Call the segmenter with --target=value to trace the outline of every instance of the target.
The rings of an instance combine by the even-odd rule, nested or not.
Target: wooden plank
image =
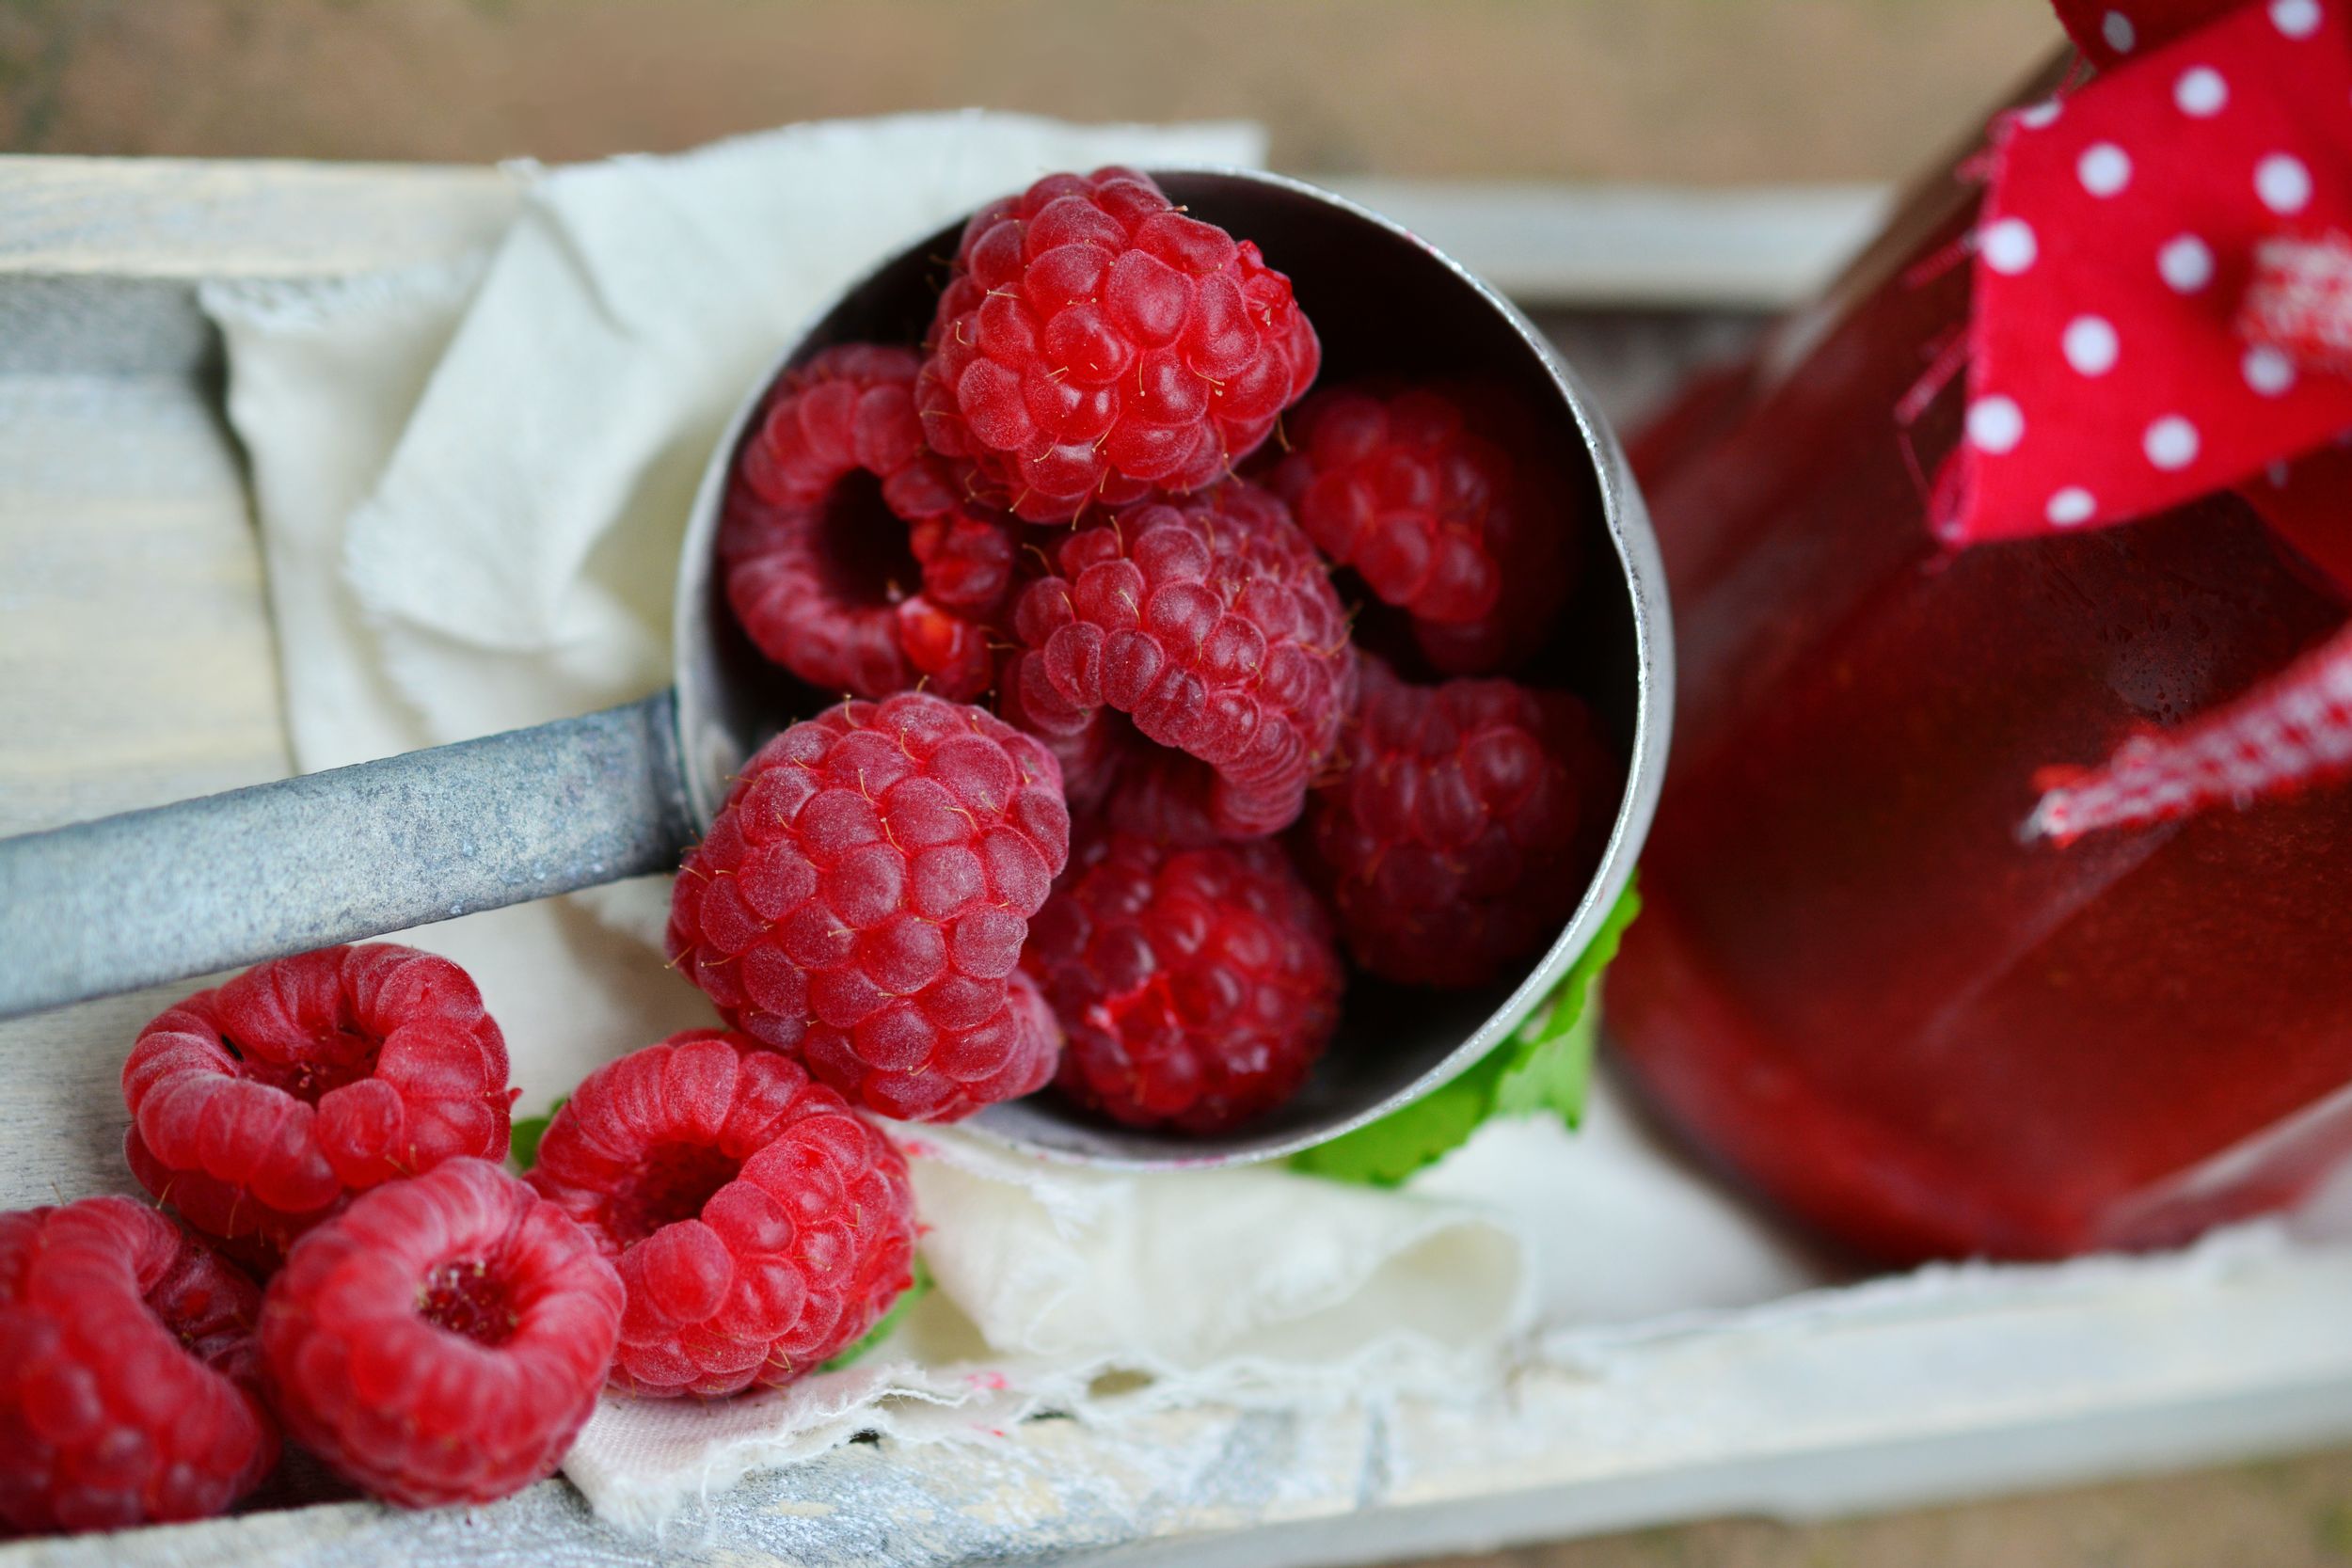
[[[125,277],[307,277],[397,266],[443,258],[492,241],[511,215],[518,192],[514,181],[489,167],[182,159],[87,159],[0,155],[0,272]]]
[[[0,833],[27,831],[281,776],[289,769],[261,570],[242,474],[218,413],[191,366],[172,375],[0,375]],[[103,1191],[135,1191],[119,1154],[125,1117],[118,1084],[120,1063],[138,1027],[194,983],[101,1001],[0,1026],[0,1208],[51,1202]]]
[[[1845,185],[1703,190],[1630,185],[1584,187],[1503,182],[1441,182],[1340,178],[1328,182],[1335,190],[1418,232],[1517,299],[1540,308],[1606,301],[1614,306],[1779,309],[1813,296],[1876,230],[1889,207],[1888,192],[1879,185]]]
[[[15,832],[283,775],[287,765],[262,575],[241,472],[215,409],[190,377],[0,376],[0,556],[8,565],[0,592],[0,732],[9,737],[0,767],[0,831]]]
[[[0,272],[146,277],[273,277],[342,273],[439,259],[492,240],[518,199],[516,183],[494,170],[470,167],[183,160],[86,160],[0,156]],[[1882,186],[1843,185],[1723,190],[1317,177],[1306,175],[1413,229],[1526,304],[1541,307],[1603,304],[1778,308],[1809,295],[1873,229],[1887,200]]]

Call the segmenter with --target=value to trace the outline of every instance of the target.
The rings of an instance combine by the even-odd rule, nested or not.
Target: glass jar
[[[1609,1016],[1629,1074],[1659,1114],[1740,1179],[1829,1236],[1887,1261],[1969,1255],[2035,1258],[2174,1243],[2215,1223],[2287,1204],[2352,1148],[2352,787],[2056,845],[2020,839],[2043,766],[2099,762],[2137,727],[2172,724],[2241,691],[2344,624],[2347,606],[2233,496],[2218,495],[2156,518],[2072,536],[1942,550],[1927,526],[1927,482],[1959,436],[1960,379],[1915,410],[1912,394],[1965,327],[1974,189],[1947,176],[1922,193],[1819,312],[1789,324],[1737,378],[1718,378],[1636,451],[1666,556],[1681,661],[1675,760],[1642,873],[1645,907],[1608,983]]]

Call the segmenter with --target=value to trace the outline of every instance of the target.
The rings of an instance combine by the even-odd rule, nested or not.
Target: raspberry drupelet
[[[1581,897],[1614,814],[1621,772],[1580,699],[1500,679],[1460,679],[1431,687],[1406,685],[1375,659],[1364,658],[1361,705],[1345,739],[1343,768],[1315,791],[1301,838],[1302,851],[1330,897],[1347,948],[1362,969],[1394,982],[1469,988],[1493,980],[1553,938]]]
[[[611,1382],[632,1394],[716,1396],[792,1381],[864,1337],[911,1282],[914,1227],[912,1191],[904,1160],[882,1132],[794,1061],[744,1036],[707,1030],[682,1033],[594,1071],[553,1117],[528,1180],[582,1225],[617,1267],[628,1296]]]
[[[502,1159],[508,1147],[511,1096],[504,1039],[468,974],[450,960],[391,942],[332,947],[269,962],[175,1005],[145,1026],[125,1063],[120,1082],[133,1122],[126,1138],[126,1159],[143,1185],[232,1255],[266,1273],[300,1232],[337,1211],[352,1195],[460,1155]]]
[[[110,1196],[0,1215],[0,1524],[14,1531],[91,1530],[205,1517],[222,1512],[254,1488],[273,1466],[278,1450],[278,1428],[257,1397],[259,1371],[253,1334],[261,1295],[251,1282],[198,1244],[170,1219],[132,1199]]]
[[[1012,981],[1028,926],[1068,857],[1070,825],[1057,761],[1041,743],[983,711],[918,692],[872,703],[846,703],[784,731],[748,763],[708,835],[687,858],[675,886],[666,947],[730,1023],[769,1047],[799,1054],[818,1078],[859,1105],[895,1117],[946,1121],[1041,1087],[1051,1076],[1059,1043],[1047,1012]]]
[[[1354,692],[1354,657],[1343,610],[1313,546],[1269,492],[1231,481],[1195,498],[1142,503],[1064,538],[1055,555],[1059,573],[1029,585],[1015,609],[1015,629],[1025,649],[1006,670],[1027,723],[1058,736],[1078,736],[1104,707],[1127,714],[1143,737],[1205,766],[1188,768],[1162,760],[1168,789],[1191,798],[1189,814],[1217,837],[1243,839],[1277,833],[1297,818],[1310,781],[1330,759]]]
[[[1014,586],[1016,524],[967,503],[924,444],[914,391],[919,358],[909,350],[851,343],[825,350],[782,378],[762,417],[744,440],[717,543],[727,595],[739,620],[761,652],[821,691],[878,698],[924,684],[950,697],[970,698],[989,689],[994,673],[990,634]]]
[[[1263,481],[1288,502],[1301,527],[1334,562],[1353,567],[1375,597],[1408,613],[1422,654],[1442,673],[1477,675],[1513,668],[1539,648],[1574,582],[1573,507],[1521,418],[1493,390],[1455,387],[1399,388],[1377,382],[1320,392],[1290,420],[1291,451],[1269,467]]]
[[[1268,267],[1255,245],[1179,211],[1147,176],[1116,166],[1087,175],[1057,174],[980,211],[966,227],[932,324],[918,397],[930,447],[961,464],[974,490],[1033,522],[1068,522],[1090,503],[1125,504],[1155,490],[1181,495],[1215,483],[1266,439],[1282,409],[1303,395],[1320,365],[1320,345],[1284,275]]]
[[[592,1412],[613,1353],[623,1305],[622,1284],[586,1232],[554,1205],[488,1162],[457,1158],[421,1177],[379,1186],[298,1242],[264,1296],[259,1335],[274,1402],[292,1437],[373,1497],[411,1508],[493,1500],[551,1473]]]
[[[1267,842],[1184,848],[1136,833],[1110,832],[1089,839],[1038,921],[1027,964],[1038,974],[1069,1037],[1057,1086],[1073,1100],[1123,1123],[1203,1134],[1225,1131],[1274,1110],[1296,1093],[1337,1026],[1344,975],[1327,919],[1278,845]]]
[[[1121,776],[1131,753],[1148,747],[1122,715],[1100,709],[1091,720],[1073,726],[1056,706],[1058,723],[1041,724],[1033,720],[1023,702],[1018,679],[1007,678],[998,689],[996,708],[999,716],[1015,728],[1037,738],[1054,755],[1061,770],[1066,804],[1074,821],[1098,816]],[[1018,674],[1015,665],[1007,663],[1008,677]]]

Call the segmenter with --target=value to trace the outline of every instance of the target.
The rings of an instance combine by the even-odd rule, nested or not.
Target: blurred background
[[[0,149],[16,151],[472,161],[528,154],[550,160],[678,148],[738,132],[811,117],[976,104],[1087,119],[1254,118],[1271,128],[1278,166],[1309,172],[1715,183],[1898,179],[1946,147],[1969,116],[2023,75],[2059,38],[2042,0],[0,0]]]

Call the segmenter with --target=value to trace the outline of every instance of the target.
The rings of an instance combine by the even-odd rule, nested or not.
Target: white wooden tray
[[[1737,1314],[1562,1337],[1507,1399],[1477,1412],[1176,1413],[1110,1435],[1058,1419],[1029,1422],[987,1452],[864,1444],[743,1483],[652,1542],[614,1533],[558,1481],[488,1509],[409,1514],[360,1503],[326,1504],[122,1536],[0,1545],[0,1564],[534,1563],[545,1567],[671,1561],[923,1564],[1041,1559],[1236,1565],[1359,1562],[1740,1511],[1818,1515],[2279,1450],[2352,1435],[2352,1251],[2253,1235],[2180,1257],[1880,1282]],[[503,178],[484,170],[0,158],[0,833],[280,776],[288,768],[244,472],[219,411],[219,355],[191,293],[202,277],[334,275],[450,256],[494,236],[514,200]],[[1694,194],[1381,184],[1352,186],[1544,310],[1573,359],[1619,413],[1658,394],[1682,366],[1743,341],[1759,309],[1802,296],[1868,227],[1880,199],[1871,190]],[[131,1035],[168,999],[154,991],[0,1026],[0,1208],[127,1188],[116,1077]]]

